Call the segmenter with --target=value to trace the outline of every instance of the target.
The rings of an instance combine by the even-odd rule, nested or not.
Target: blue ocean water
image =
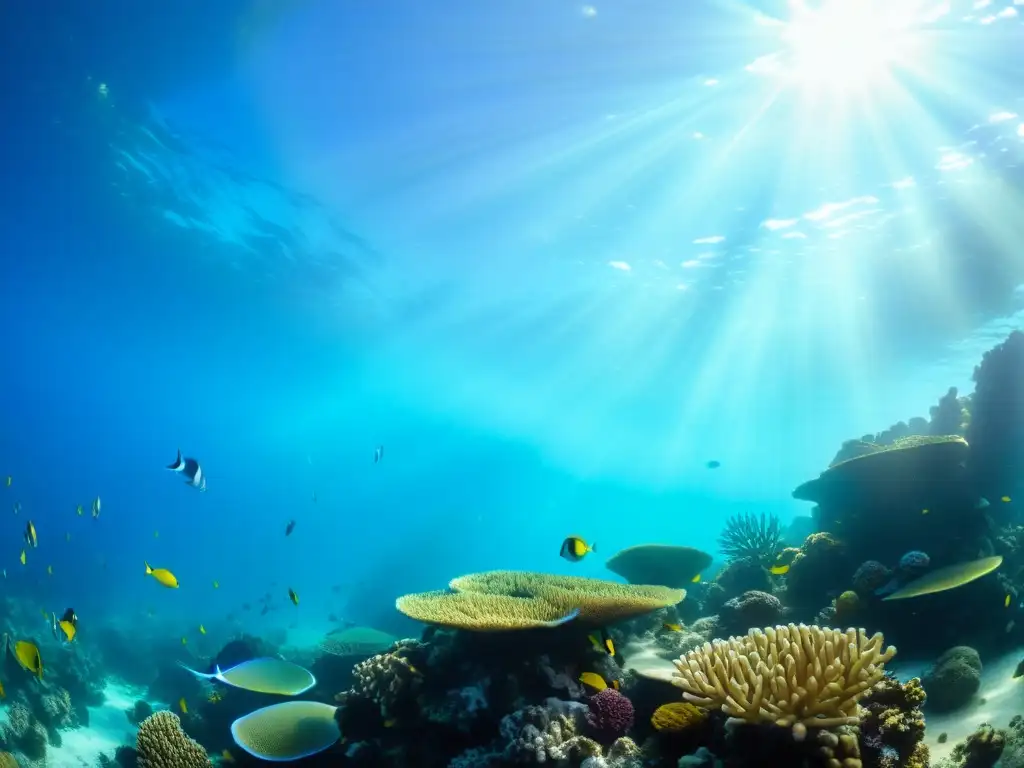
[[[786,3],[634,2],[341,3],[324,0],[181,2],[169,7],[105,0],[53,8],[10,2],[0,13],[3,272],[0,276],[0,474],[3,592],[47,612],[74,606],[84,624],[145,629],[208,652],[237,630],[315,640],[341,620],[407,634],[417,626],[394,611],[394,598],[473,571],[502,567],[606,577],[600,558],[570,564],[557,556],[562,538],[577,533],[607,552],[654,540],[714,549],[723,523],[734,512],[775,512],[785,523],[809,510],[790,491],[828,464],[841,442],[926,411],[953,384],[966,391],[979,356],[1024,322],[1024,261],[1021,257],[1021,6],[1011,2],[904,3],[914,51],[857,83],[801,79],[780,27]],[[165,469],[179,449],[201,461],[209,489],[200,494]],[[144,562],[174,571],[181,589],[165,590],[144,576]],[[22,529],[31,518],[40,540],[21,566]]]

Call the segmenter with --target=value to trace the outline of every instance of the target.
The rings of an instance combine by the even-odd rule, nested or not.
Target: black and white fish
[[[198,461],[192,458],[183,458],[181,451],[178,448],[176,461],[172,464],[167,466],[167,469],[177,472],[185,476],[187,484],[197,489],[201,492],[206,492],[206,478]]]
[[[383,445],[380,445],[375,448],[374,453],[374,463],[376,464],[380,462],[383,457],[384,447]]]

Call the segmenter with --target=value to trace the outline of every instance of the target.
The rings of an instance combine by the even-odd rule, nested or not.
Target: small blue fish
[[[710,460],[706,462],[706,467],[709,469],[716,469],[721,466],[721,462],[717,460]]]

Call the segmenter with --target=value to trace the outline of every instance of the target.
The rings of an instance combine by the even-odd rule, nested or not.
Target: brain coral
[[[652,725],[658,732],[680,732],[704,722],[707,718],[707,711],[700,708],[689,702],[671,702],[660,706],[656,709],[651,718]]]
[[[211,764],[204,749],[185,734],[176,715],[166,710],[155,713],[142,722],[139,728],[136,744],[139,768],[208,768]]]

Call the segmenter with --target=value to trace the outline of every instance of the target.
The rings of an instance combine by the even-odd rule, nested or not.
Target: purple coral
[[[612,688],[605,688],[589,698],[587,720],[588,724],[603,735],[614,738],[623,735],[632,725],[634,721],[634,708],[631,701],[618,691]]]

